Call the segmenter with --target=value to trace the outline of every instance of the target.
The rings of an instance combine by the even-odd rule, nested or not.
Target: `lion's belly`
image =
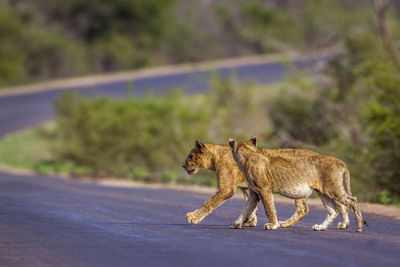
[[[291,198],[299,199],[302,198],[306,198],[311,195],[311,194],[313,191],[314,190],[307,185],[297,185],[295,186],[282,188],[277,191],[276,193],[278,193],[284,196]]]

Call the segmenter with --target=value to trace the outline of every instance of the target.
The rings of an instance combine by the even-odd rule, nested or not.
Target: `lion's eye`
[[[189,156],[189,160],[192,160],[193,159],[193,155],[191,153]]]

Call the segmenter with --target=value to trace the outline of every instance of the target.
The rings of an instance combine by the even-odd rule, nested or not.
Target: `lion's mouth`
[[[196,169],[188,169],[186,170],[189,175],[191,175],[195,173]]]
[[[194,168],[188,166],[185,164],[182,165],[182,166],[189,175],[195,174],[198,170],[196,167],[192,167]]]

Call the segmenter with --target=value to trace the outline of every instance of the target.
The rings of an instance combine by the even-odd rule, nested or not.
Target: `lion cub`
[[[200,169],[210,169],[216,171],[218,188],[214,196],[213,196],[203,204],[201,208],[186,214],[186,220],[190,223],[196,224],[200,222],[216,208],[228,199],[232,197],[238,187],[242,190],[245,201],[247,201],[249,192],[246,181],[242,173],[239,169],[233,157],[228,145],[220,145],[205,143],[201,143],[196,140],[194,148],[190,152],[182,166],[190,175],[197,173]],[[286,228],[292,226],[305,216],[309,210],[305,199],[295,199],[296,210],[292,217],[285,221],[279,221],[280,227]],[[300,156],[314,156],[319,154],[313,151],[298,149],[260,149],[260,152],[268,156],[274,156],[285,155],[297,157]],[[257,222],[257,209],[253,210],[251,215],[247,216],[241,225],[232,225],[232,228],[241,228],[244,226],[256,226]],[[347,209],[343,205],[339,205],[339,210],[342,216],[343,222],[338,223],[338,228],[343,229],[347,228],[349,224]]]
[[[255,136],[248,142],[242,142],[238,143],[232,139],[228,141],[234,158],[237,163],[239,168],[244,174],[249,187],[250,194],[249,199],[245,207],[242,211],[234,226],[238,228],[242,227],[243,223],[256,207],[260,198],[262,202],[269,222],[264,225],[265,229],[272,230],[277,229],[280,225],[277,219],[277,215],[274,204],[273,193],[278,193],[287,197],[295,199],[307,198],[315,190],[318,194],[328,212],[328,214],[322,224],[312,226],[314,231],[324,231],[329,227],[336,217],[339,209],[338,204],[342,204],[348,207],[354,212],[357,224],[357,232],[361,232],[365,222],[359,209],[356,197],[351,196],[349,171],[344,163],[336,158],[320,155],[304,157],[294,157],[282,155],[276,156],[266,156],[257,149],[257,140]],[[345,181],[346,191],[343,185],[343,179]]]

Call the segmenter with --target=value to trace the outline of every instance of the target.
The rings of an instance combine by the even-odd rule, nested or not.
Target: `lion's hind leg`
[[[288,219],[284,221],[279,221],[279,223],[280,227],[284,228],[288,228],[292,226],[302,219],[304,216],[308,214],[309,210],[308,206],[307,205],[306,199],[296,199],[295,201],[296,209],[295,213]]]
[[[244,226],[247,227],[255,227],[257,224],[258,208],[256,207],[253,211],[251,215],[245,220]]]
[[[245,221],[244,226],[247,227],[255,227],[257,224],[258,208],[256,207],[252,213]],[[247,188],[240,187],[241,191],[242,189],[244,199],[246,202],[247,203],[249,196],[249,189]]]
[[[319,192],[317,192],[320,197],[322,202],[328,213],[325,219],[322,223],[323,224],[316,224],[311,228],[315,231],[326,231],[327,229],[333,222],[337,216],[338,215],[338,211],[334,200],[333,200],[327,196]]]
[[[337,228],[340,229],[347,229],[349,226],[349,219],[348,210],[346,206],[342,204],[337,201],[335,201],[335,203],[337,207],[342,218],[342,221],[337,224]]]
[[[364,224],[368,225],[367,224],[365,220],[363,220],[361,212],[359,207],[358,204],[357,198],[346,194],[345,195],[341,197],[338,201],[343,204],[350,208],[353,212],[354,213],[357,225],[357,229],[356,230],[357,232],[361,232]]]
[[[331,187],[330,189],[325,191],[326,195],[343,205],[351,209],[354,213],[357,225],[357,232],[361,232],[363,227],[363,224],[366,223],[363,219],[362,216],[358,203],[357,198],[348,194],[344,189],[343,185],[339,183],[336,187]]]
[[[258,194],[251,190],[249,190],[250,194],[245,206],[242,210],[239,217],[231,226],[231,228],[238,229],[239,229],[243,228],[244,224],[252,215],[256,209],[258,204],[260,200],[260,198]]]

